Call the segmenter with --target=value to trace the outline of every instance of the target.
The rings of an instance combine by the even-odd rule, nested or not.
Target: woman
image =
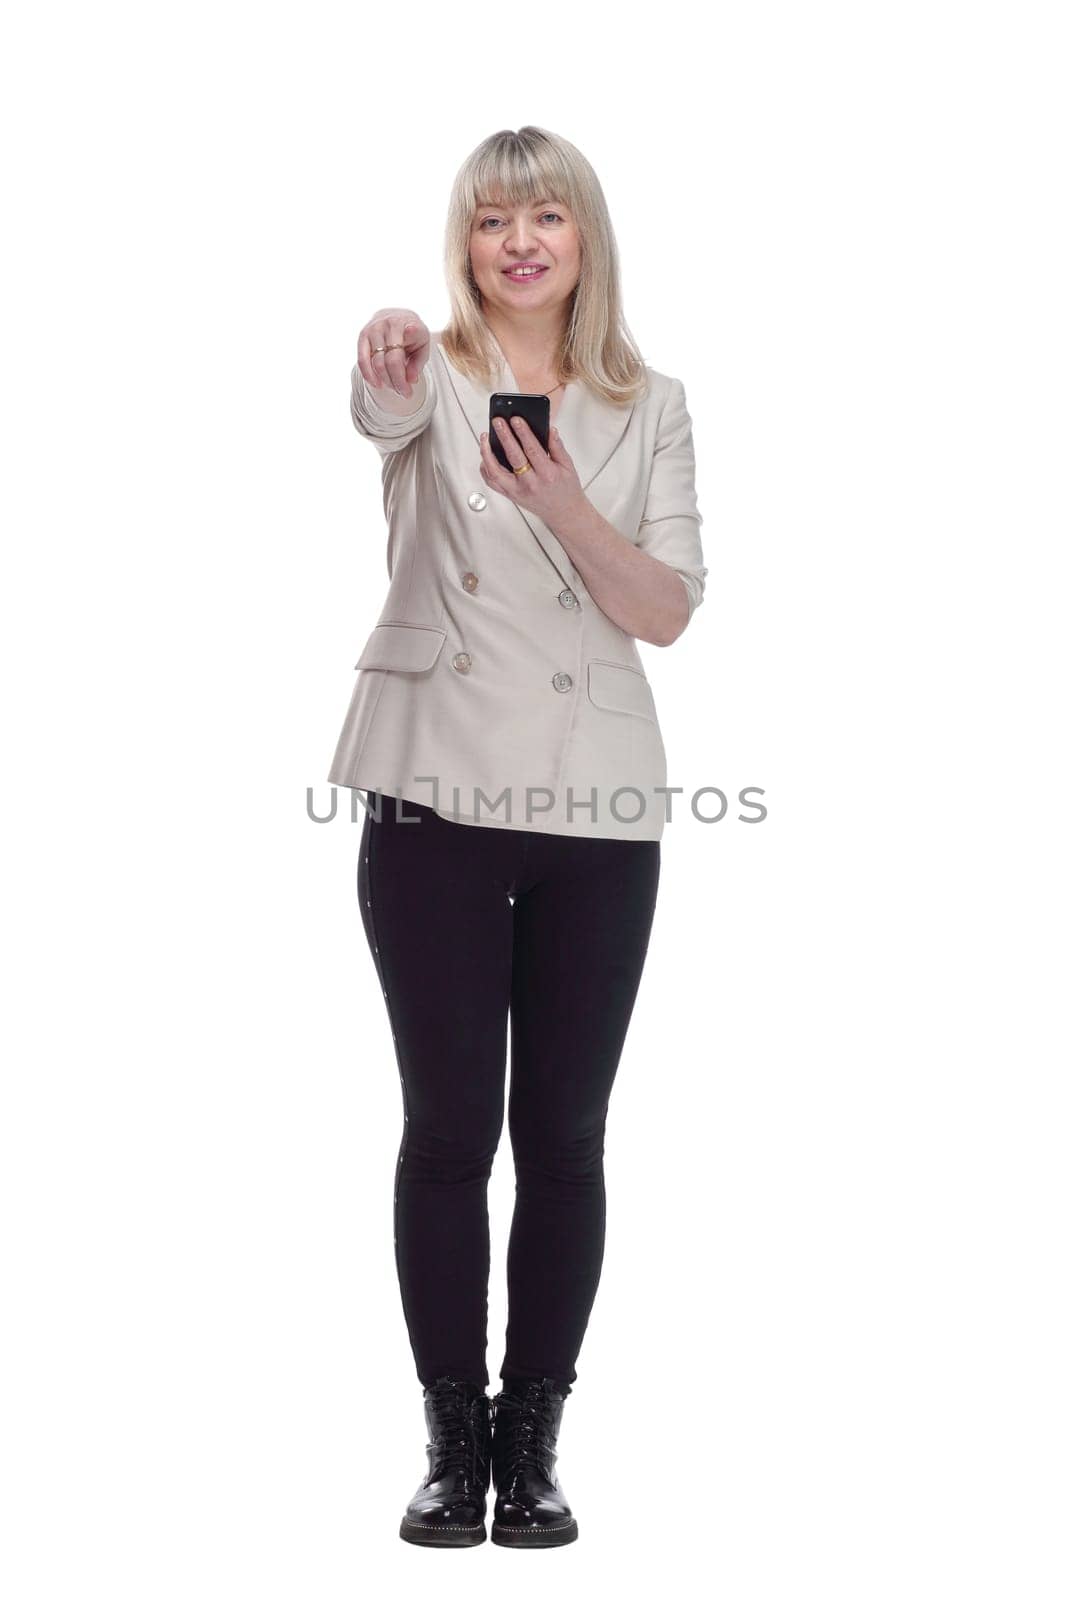
[[[572,1542],[578,1527],[554,1469],[561,1415],[599,1281],[605,1239],[604,1138],[608,1102],[644,964],[658,887],[666,769],[655,704],[634,640],[667,646],[686,628],[705,586],[690,423],[681,383],[644,366],[624,328],[614,237],[601,189],[589,163],[567,141],[533,126],[488,137],[460,168],[451,197],[445,258],[453,318],[437,335],[411,309],[382,309],[361,330],[352,382],[352,422],[381,454],[390,585],[383,611],[364,648],[329,781],[367,792],[358,874],[360,909],[394,1032],[405,1119],[394,1188],[394,1238],[402,1301],[429,1427],[429,1470],[401,1520],[401,1537],[424,1545],[482,1543],[489,1481],[496,1487],[492,1540],[521,1549]],[[508,1317],[501,1389],[490,1401],[486,1360],[489,1257],[487,1186],[503,1123],[509,1030],[511,1065],[508,1117],[517,1192],[507,1257]],[[508,470],[489,446],[489,399],[494,390],[548,395],[551,425],[547,451],[520,420],[497,426]]]

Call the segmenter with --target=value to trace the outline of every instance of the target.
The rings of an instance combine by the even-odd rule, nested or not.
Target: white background
[[[3,1558],[14,1597],[342,1597],[385,1583],[393,1594],[609,1592],[622,1582],[736,1599],[1062,1596],[1064,1577],[1061,679],[1063,492],[1063,65],[1050,4],[655,6],[649,9],[215,4],[32,7],[4,25],[4,562],[6,1030],[3,1130]],[[645,647],[676,783],[765,788],[768,820],[668,827],[656,930],[608,1117],[608,1255],[560,1437],[560,1475],[582,1530],[577,1545],[532,1564],[492,1545],[445,1559],[400,1543],[398,1520],[424,1469],[425,1426],[395,1279],[390,1204],[403,1110],[390,1033],[355,901],[356,828],[308,821],[307,787],[321,803],[359,648],[378,614],[387,579],[377,457],[347,416],[356,332],[380,304],[406,305],[443,327],[442,226],[454,171],[482,137],[528,121],[558,131],[585,151],[603,182],[621,247],[625,314],[646,360],[684,381],[694,426],[709,592],[689,631],[668,651]],[[492,1183],[493,1254],[489,1370],[497,1387],[513,1172],[505,1134]],[[580,972],[559,1005],[581,1006]]]

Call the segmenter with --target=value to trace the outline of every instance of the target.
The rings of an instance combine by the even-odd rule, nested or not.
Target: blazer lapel
[[[556,423],[563,443],[573,462],[582,488],[587,489],[621,441],[633,412],[633,404],[622,406],[610,404],[580,382],[568,383]],[[489,401],[494,388],[471,379],[454,367],[442,348],[438,345],[443,365],[472,434],[477,457],[480,463],[480,434],[489,426]],[[568,587],[576,588],[579,580],[566,550],[547,524],[537,515],[504,496],[500,496],[523,521]],[[504,358],[504,379],[500,392],[518,392],[514,373]]]

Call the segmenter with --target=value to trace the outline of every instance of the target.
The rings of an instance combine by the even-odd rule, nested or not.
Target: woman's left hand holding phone
[[[490,487],[541,518],[553,530],[568,523],[588,503],[573,461],[563,444],[557,428],[550,426],[547,453],[542,447],[533,430],[523,418],[517,416],[510,419],[493,419],[491,426],[495,429],[512,469],[518,469],[528,462],[529,471],[505,471],[495,459],[487,432],[480,434],[481,476]]]

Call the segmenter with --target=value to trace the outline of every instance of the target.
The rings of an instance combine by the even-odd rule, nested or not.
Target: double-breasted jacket
[[[665,826],[666,759],[653,692],[634,638],[600,610],[559,539],[540,518],[490,487],[481,476],[480,432],[488,429],[491,388],[466,376],[451,363],[434,332],[424,369],[425,396],[417,411],[401,418],[382,408],[356,366],[352,373],[351,415],[355,428],[380,453],[389,584],[380,613],[355,662],[356,680],[328,776],[333,784],[401,796],[460,823],[623,839],[660,839]],[[678,572],[688,597],[689,619],[703,598],[705,578],[691,424],[682,382],[647,367],[648,392],[629,406],[612,405],[582,383],[568,384],[553,418],[587,496],[618,533]],[[514,375],[505,362],[502,389],[516,391]]]

